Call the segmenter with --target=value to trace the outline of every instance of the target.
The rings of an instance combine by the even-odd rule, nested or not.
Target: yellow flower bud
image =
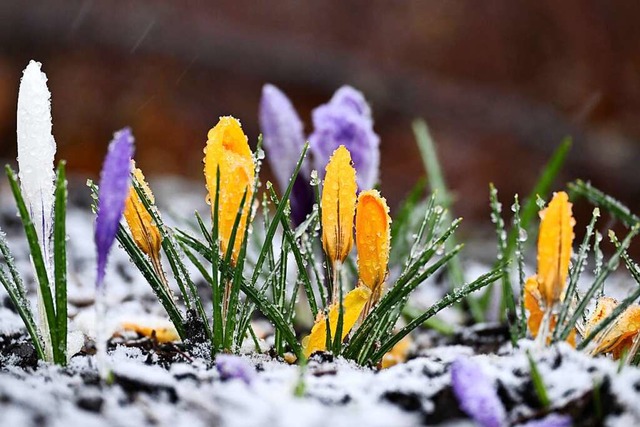
[[[158,256],[161,246],[162,238],[158,228],[153,221],[151,216],[144,206],[132,184],[129,195],[125,203],[124,216],[136,244],[144,253],[153,258]],[[133,177],[140,185],[150,202],[154,204],[154,197],[145,180],[145,178],[141,170],[135,167],[135,162],[132,162]]]
[[[255,166],[247,137],[244,133],[238,120],[229,116],[221,117],[217,125],[208,132],[208,139],[204,152],[204,172],[208,194],[207,200],[211,204],[212,214],[215,204],[217,171],[219,167],[219,183],[218,230],[222,253],[226,253],[235,221],[243,196],[246,190],[246,196],[240,222],[233,247],[232,258],[235,263],[244,238],[253,191]]]
[[[387,274],[390,246],[390,227],[391,219],[389,215],[389,209],[384,198],[382,198],[377,190],[370,190],[360,193],[357,203],[356,216],[356,244],[358,255],[357,262],[360,281],[372,291],[372,303],[377,302],[381,295]]]
[[[356,323],[371,295],[370,289],[363,286],[358,286],[344,296],[343,305],[343,318],[342,341],[346,337]],[[303,340],[304,352],[306,357],[317,351],[326,350],[326,318],[321,312],[317,318],[311,331],[310,335]],[[336,303],[331,306],[329,313],[329,322],[332,340],[336,332],[339,314],[339,304]]]
[[[331,262],[344,261],[348,255],[353,245],[353,227],[356,199],[356,171],[352,165],[350,153],[344,146],[340,146],[334,152],[327,165],[321,200],[322,216],[322,229],[323,247],[328,257]]]

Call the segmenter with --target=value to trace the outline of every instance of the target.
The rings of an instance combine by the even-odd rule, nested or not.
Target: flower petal
[[[114,134],[114,138],[110,143],[108,152],[105,158],[101,174],[98,199],[98,209],[94,237],[97,249],[97,286],[101,288],[104,278],[108,254],[114,242],[124,208],[125,200],[129,192],[131,161],[134,150],[134,139],[129,128],[124,128]]]
[[[310,148],[313,154],[315,168],[322,174],[322,169],[336,148],[343,144],[351,152],[354,164],[358,174],[358,186],[362,189],[370,189],[378,182],[380,156],[379,151],[379,137],[373,130],[373,122],[370,115],[370,110],[361,93],[350,87],[344,87],[339,89],[329,103],[317,107],[312,114],[314,129],[313,133],[309,136]]]
[[[382,292],[382,288],[387,275],[390,246],[390,229],[391,219],[386,201],[377,190],[362,191],[358,198],[356,212],[356,245],[358,253],[357,263],[360,281],[372,291],[372,299],[374,303],[378,300]]]
[[[220,172],[220,181],[218,215],[219,238],[221,243],[221,249],[224,254],[227,250],[234,223],[244,194],[246,190],[246,198],[236,236],[232,254],[235,262],[244,237],[253,190],[255,167],[247,137],[243,132],[239,121],[231,116],[221,117],[216,126],[209,131],[207,144],[205,148],[204,171],[208,193],[207,200],[211,203],[212,213],[215,206],[216,184],[218,167]]]
[[[326,175],[323,187],[321,203],[322,213],[323,247],[329,259],[333,262],[338,261],[342,262],[348,256],[353,244],[353,229],[356,199],[356,171],[352,165],[350,153],[344,146],[340,146],[334,152],[326,167]]]
[[[564,192],[557,192],[553,197],[547,208],[540,212],[541,220],[538,243],[538,281],[540,285],[540,291],[548,307],[550,307],[559,300],[565,288],[572,248],[572,243],[574,236],[573,229],[575,221],[572,215],[572,205],[568,200],[568,195]]]
[[[366,287],[358,286],[344,296],[343,307],[343,319],[342,340],[346,337],[357,321],[371,295],[371,291]],[[306,357],[317,351],[326,350],[326,321],[324,315],[320,314],[316,320],[309,336],[305,341],[304,346],[304,353]],[[329,321],[332,338],[335,334],[339,315],[339,308],[338,304],[333,304],[330,309],[329,314]]]
[[[151,216],[144,206],[133,185],[130,186],[129,195],[125,203],[124,216],[136,244],[143,252],[151,257],[158,256],[160,250],[162,239],[158,227],[154,224]],[[141,170],[135,167],[135,162],[132,161],[133,174],[134,178],[140,185],[149,200],[153,203],[154,197],[149,187]]]

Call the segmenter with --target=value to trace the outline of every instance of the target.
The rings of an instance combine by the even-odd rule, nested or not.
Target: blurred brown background
[[[640,145],[640,2],[596,0],[381,1],[276,1],[227,0],[214,2],[129,0],[56,0],[46,1],[1,0],[0,13],[0,157],[15,159],[15,111],[19,78],[29,59],[41,61],[52,91],[54,128],[59,154],[74,172],[95,176],[113,130],[130,124],[137,138],[138,162],[149,175],[169,173],[200,179],[202,153],[207,131],[223,113],[239,117],[252,142],[258,137],[257,108],[262,84],[272,81],[290,96],[310,130],[310,110],[328,100],[334,90],[346,82],[362,90],[373,105],[376,129],[382,140],[382,190],[395,207],[423,171],[411,130],[411,119],[424,116],[434,133],[449,184],[458,196],[457,212],[472,220],[488,221],[487,182],[494,181],[505,199],[514,192],[527,193],[547,158],[564,136],[573,135],[574,145],[561,182],[581,176],[635,207],[640,208]]]

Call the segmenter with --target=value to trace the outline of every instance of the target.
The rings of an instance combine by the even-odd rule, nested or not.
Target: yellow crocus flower
[[[322,216],[322,231],[323,247],[329,259],[334,265],[338,262],[343,262],[349,254],[353,244],[353,227],[356,199],[357,186],[356,181],[356,172],[352,164],[350,152],[342,145],[334,151],[327,165],[321,200]]]
[[[343,316],[342,341],[347,336],[356,323],[371,295],[371,290],[363,286],[358,286],[344,296],[343,305]],[[309,336],[303,340],[304,353],[305,357],[309,357],[313,352],[326,350],[326,319],[323,313],[319,313]],[[332,340],[336,332],[339,315],[339,305],[336,303],[330,307],[329,314],[329,322]]]
[[[556,322],[556,317],[552,312],[553,308],[562,298],[566,285],[574,235],[573,230],[575,223],[572,213],[572,207],[565,192],[556,192],[547,208],[540,212],[541,221],[538,242],[538,270],[536,275],[528,278],[525,284],[525,307],[529,312],[528,326],[533,336],[537,337],[543,324],[543,320],[546,314],[548,319],[544,333],[547,337],[544,342],[548,342],[548,333],[554,330]],[[575,343],[575,331],[567,338],[570,343]]]
[[[226,253],[233,227],[243,196],[246,190],[246,197],[232,252],[232,259],[235,264],[243,240],[248,218],[253,190],[255,165],[247,137],[244,133],[238,120],[230,116],[221,117],[217,125],[208,132],[208,139],[204,152],[204,172],[208,194],[207,200],[211,203],[212,213],[215,207],[216,185],[217,170],[219,169],[219,176],[220,186],[219,190],[218,225],[219,236],[222,254]]]
[[[606,328],[597,335],[594,341],[596,345],[592,352],[593,355],[600,354],[611,353],[614,359],[618,359],[622,356],[624,352],[630,348],[634,339],[640,331],[640,306],[634,304],[628,307],[610,326]],[[595,309],[586,325],[585,332],[585,336],[589,334],[598,323],[611,314],[611,313],[618,305],[618,301],[609,297],[601,297],[598,301]]]
[[[136,245],[146,254],[153,259],[158,257],[162,241],[162,238],[158,228],[153,221],[151,216],[144,206],[133,185],[130,188],[129,195],[125,202],[124,216]],[[155,202],[154,197],[149,187],[141,170],[135,167],[135,161],[132,162],[133,177],[139,184],[147,197],[152,204]]]
[[[384,282],[387,276],[390,246],[390,227],[391,219],[386,201],[376,189],[360,192],[357,203],[356,216],[356,245],[358,254],[357,261],[360,282],[372,290],[371,304],[375,304],[379,299],[382,293]]]

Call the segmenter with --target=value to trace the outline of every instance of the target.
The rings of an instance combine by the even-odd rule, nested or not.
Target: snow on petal
[[[458,358],[451,365],[452,388],[462,410],[477,423],[480,427],[500,427],[506,425],[507,418],[505,409],[497,393],[495,384],[484,374],[480,365],[469,358]]]
[[[41,70],[41,63],[32,60],[24,70],[19,89],[17,112],[17,143],[19,174],[21,188],[26,204],[36,228],[40,243],[47,258],[51,255],[50,238],[52,227],[55,183],[54,158],[56,151],[56,144],[52,134],[51,95],[47,86],[47,77]]]
[[[219,195],[218,217],[219,237],[223,254],[227,251],[236,217],[245,191],[246,197],[239,225],[234,243],[232,255],[234,262],[237,258],[244,236],[249,214],[254,182],[255,165],[247,137],[244,133],[238,120],[230,116],[221,117],[217,125],[208,132],[208,139],[204,152],[204,172],[209,201],[213,212],[215,205],[216,190]],[[220,189],[216,189],[218,168],[219,172]]]
[[[350,152],[342,145],[335,150],[326,167],[326,174],[321,198],[323,247],[328,257],[331,262],[343,261],[348,256],[353,244],[353,233],[357,186],[356,181],[356,171],[352,165]]]
[[[371,293],[369,288],[362,286],[358,286],[344,296],[343,307],[343,319],[342,340],[346,337],[357,321],[370,297]],[[317,351],[326,350],[326,319],[321,313],[316,320],[309,336],[304,343],[304,354],[307,357]],[[329,314],[329,322],[332,339],[336,332],[339,315],[339,304],[333,304],[330,309]]]

